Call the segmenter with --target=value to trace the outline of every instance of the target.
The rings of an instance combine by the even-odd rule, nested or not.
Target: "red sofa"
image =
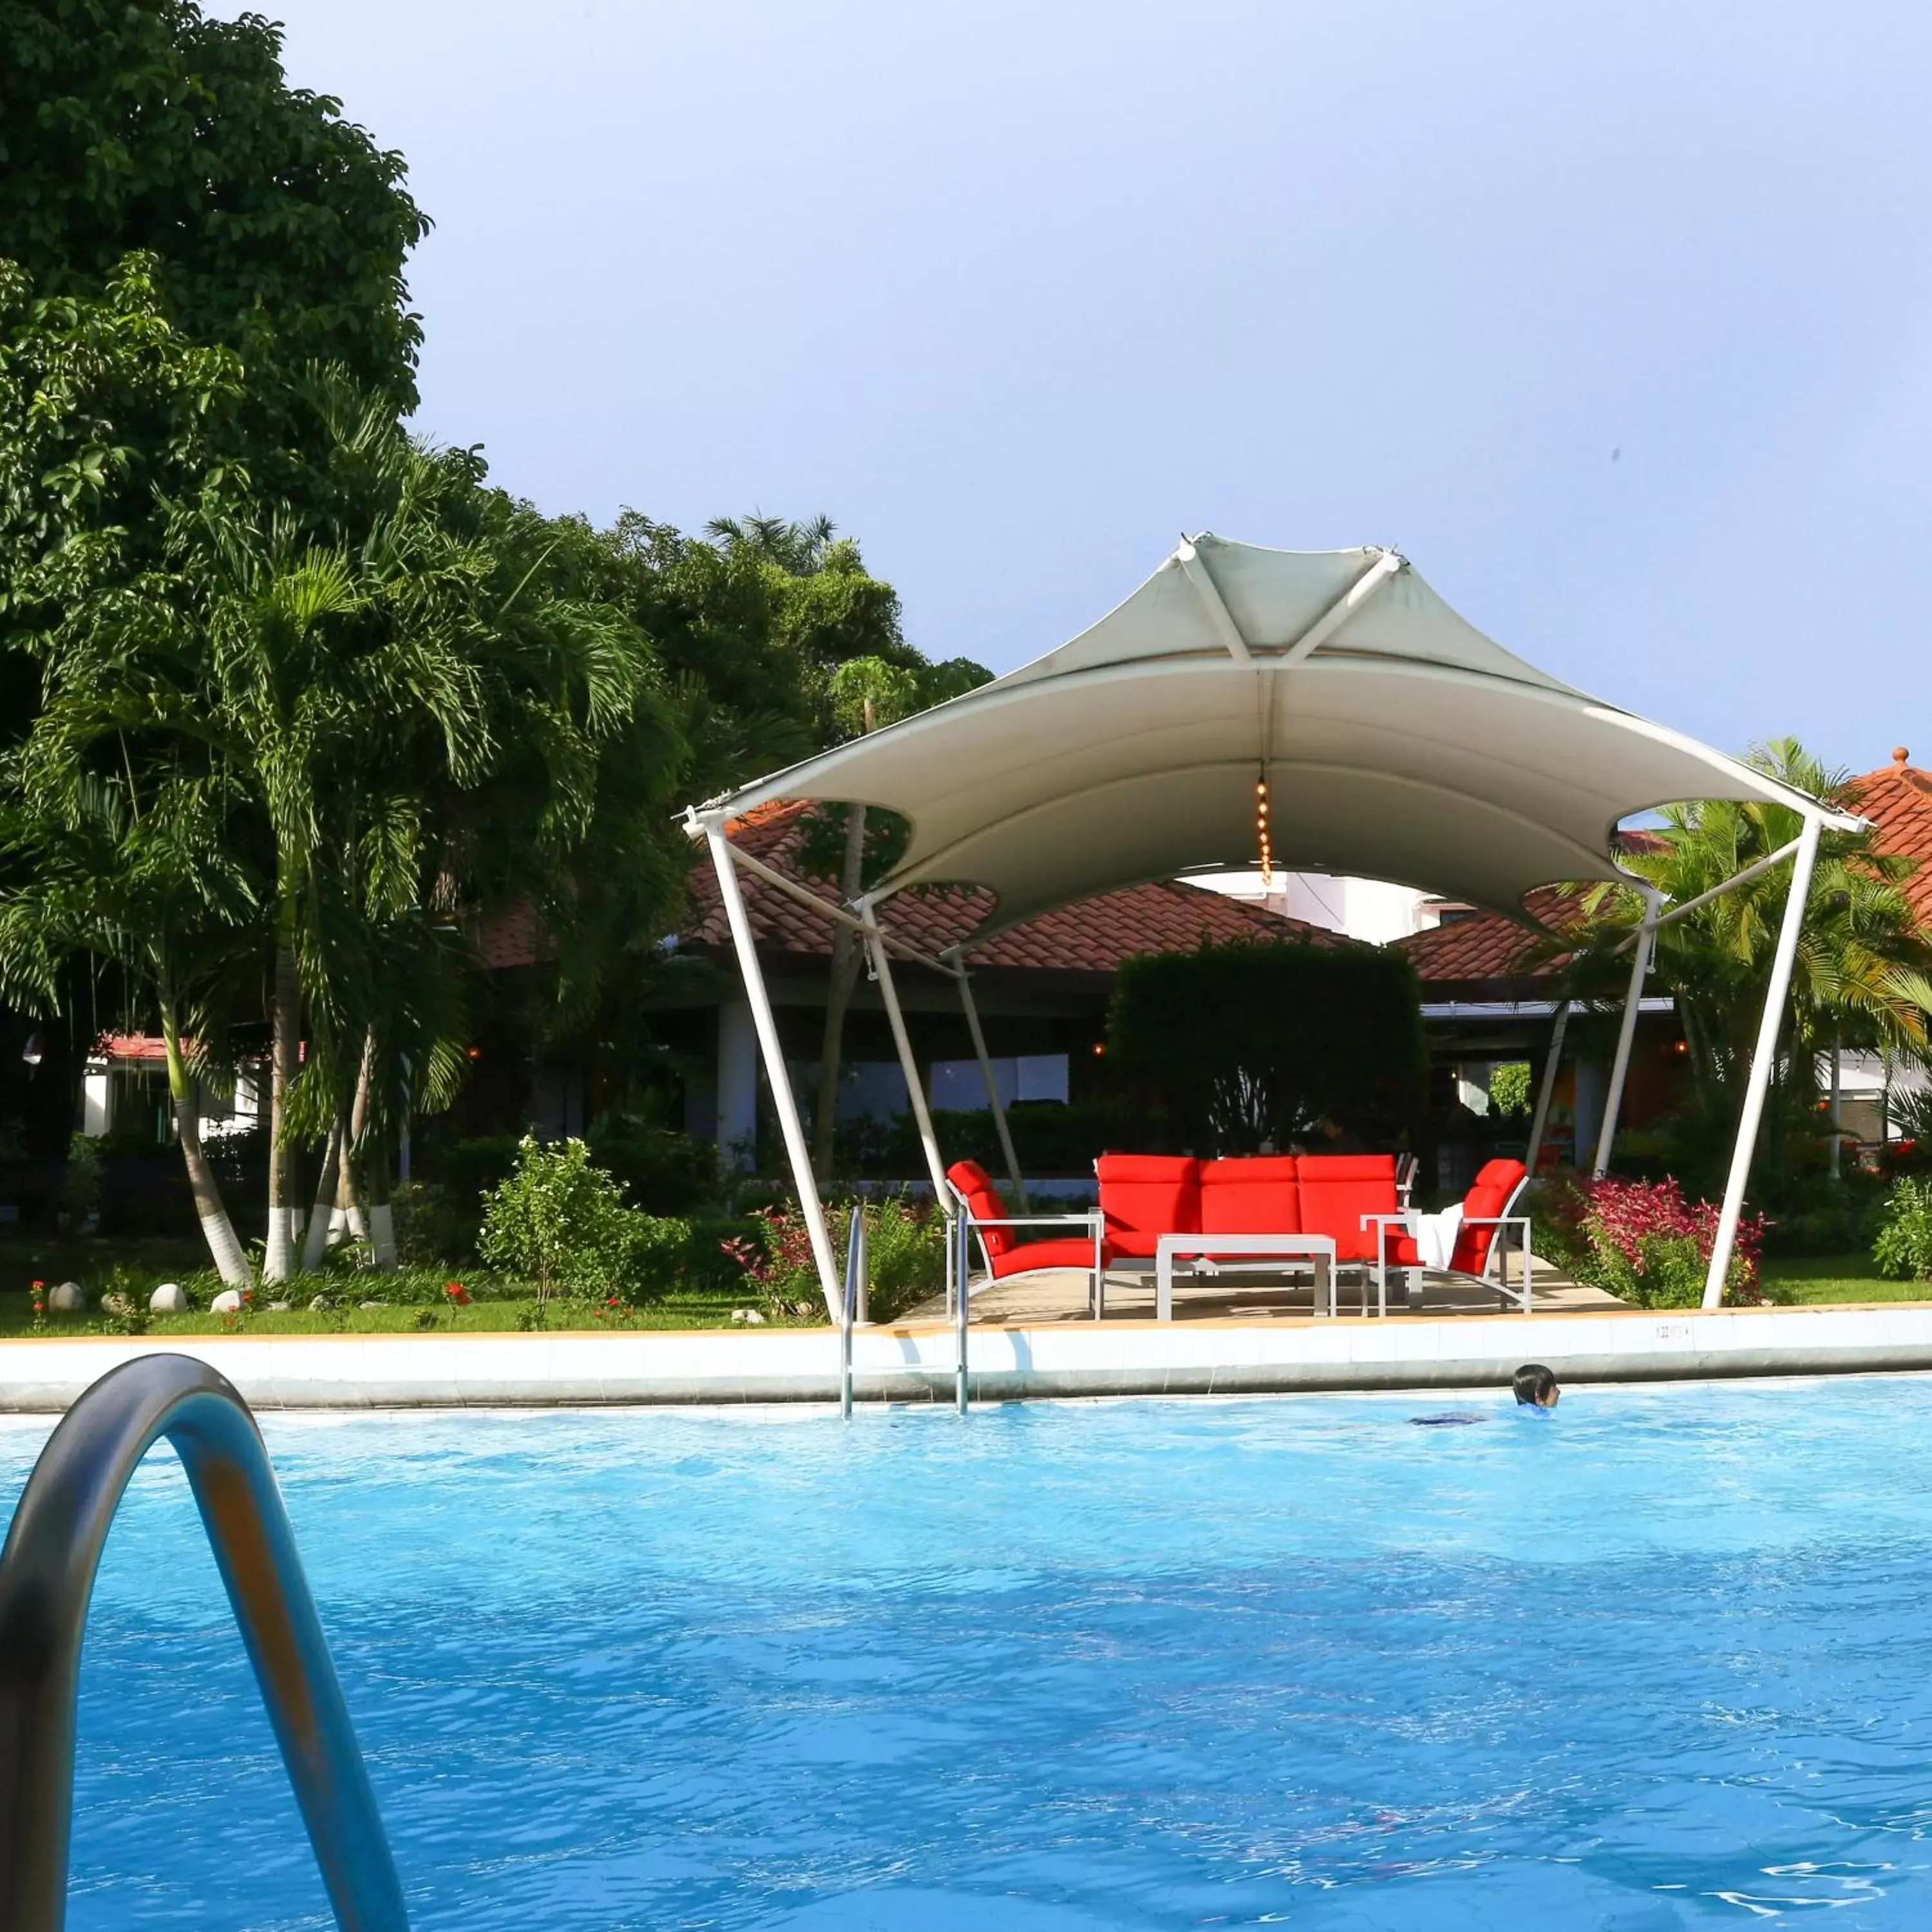
[[[1107,1154],[1096,1162],[1106,1261],[1153,1258],[1159,1236],[1164,1234],[1309,1233],[1333,1239],[1338,1262],[1374,1263],[1376,1230],[1364,1218],[1401,1212],[1396,1156],[1268,1156],[1202,1160],[1192,1157]]]

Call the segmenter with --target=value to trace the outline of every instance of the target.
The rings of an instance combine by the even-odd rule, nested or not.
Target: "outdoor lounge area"
[[[1106,1155],[1096,1164],[1100,1207],[1088,1216],[1013,1216],[984,1169],[973,1162],[956,1162],[946,1175],[952,1211],[964,1218],[988,1284],[1050,1270],[1084,1271],[1092,1316],[1105,1318],[1109,1274],[1153,1274],[1156,1320],[1172,1319],[1176,1274],[1218,1282],[1226,1277],[1306,1273],[1314,1313],[1337,1314],[1340,1274],[1346,1269],[1358,1284],[1358,1312],[1388,1316],[1392,1285],[1401,1306],[1424,1306],[1424,1274],[1430,1270],[1493,1294],[1496,1306],[1532,1312],[1528,1219],[1511,1213],[1528,1179],[1522,1162],[1498,1160],[1484,1168],[1466,1199],[1444,1214],[1425,1214],[1408,1204],[1413,1165],[1393,1154],[1239,1156],[1204,1161],[1190,1156]],[[1083,1232],[1030,1243],[1016,1238],[1021,1231],[1078,1226]],[[1516,1258],[1513,1280],[1508,1258],[1513,1236]]]
[[[1097,1207],[1058,1213],[1030,1202],[973,1004],[973,945],[1043,911],[1138,882],[1244,865],[1390,880],[1502,914],[1536,932],[1526,898],[1538,887],[1604,882],[1636,889],[1651,910],[1630,937],[1628,976],[1601,1116],[1590,1124],[1588,1172],[1605,1173],[1615,1144],[1636,1018],[1658,930],[1746,881],[1790,864],[1786,908],[1706,1282],[1705,1306],[1721,1302],[1821,832],[1862,823],[1762,770],[1582,693],[1497,645],[1465,621],[1394,550],[1282,552],[1201,536],[1186,540],[1127,600],[1071,642],[993,682],[687,812],[687,830],[709,847],[829,1312],[846,1327],[862,1318],[864,1260],[842,1268],[834,1252],[737,879],[742,871],[859,936],[892,1027],[932,1185],[952,1227],[946,1313],[958,1324],[962,1402],[969,1327],[1016,1310],[1162,1322],[1207,1310],[1373,1319],[1437,1306],[1531,1314],[1540,1306],[1523,1191],[1546,1130],[1562,1029],[1542,1070],[1526,1160],[1490,1162],[1460,1202],[1414,1202],[1399,1147],[1334,1156],[1248,1147],[1112,1150],[1096,1163]],[[1796,815],[1799,836],[1696,896],[1673,904],[1622,863],[1622,829],[1661,806],[1695,799],[1775,803]],[[745,815],[787,800],[860,802],[904,820],[904,846],[882,880],[849,904],[832,904],[734,845]],[[893,986],[895,958],[945,975],[974,1033],[1006,1172],[951,1160],[938,1139]],[[964,884],[991,892],[993,909],[974,935],[934,958],[909,942],[890,916],[896,896]]]

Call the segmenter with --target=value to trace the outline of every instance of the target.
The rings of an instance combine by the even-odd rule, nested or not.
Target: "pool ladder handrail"
[[[268,1712],[338,1922],[344,1932],[406,1932],[406,1910],[384,1828],[278,1486],[253,1415],[238,1391],[212,1366],[184,1355],[155,1352],[124,1364],[93,1383],[74,1404],[47,1442],[22,1493],[0,1558],[0,1925],[8,1932],[60,1932],[66,1918],[80,1663],[86,1617],[104,1544],[128,1480],[154,1442],[165,1436],[182,1460]]]

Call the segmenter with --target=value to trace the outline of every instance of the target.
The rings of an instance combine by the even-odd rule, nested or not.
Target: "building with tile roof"
[[[1046,913],[997,934],[971,948],[966,962],[1004,1101],[1079,1098],[1104,1042],[1106,1007],[1119,965],[1139,953],[1192,950],[1204,943],[1291,938],[1342,946],[1353,944],[1342,936],[1180,880],[1130,886]],[[661,1009],[658,1018],[681,1046],[687,1074],[685,1126],[732,1148],[754,1142],[758,1078],[754,1041],[714,874],[701,864],[691,874],[688,915],[664,947],[713,968],[680,1010]],[[750,869],[740,872],[741,890],[794,1078],[808,1106],[817,1081],[834,925]],[[908,961],[895,964],[894,979],[934,1106],[974,1109],[985,1106],[984,1084],[956,988],[943,976]],[[846,1019],[841,1115],[902,1112],[907,1098],[878,989],[862,975]],[[967,940],[987,916],[990,896],[976,890],[940,887],[904,892],[892,901],[892,928],[911,946],[936,957]],[[790,802],[761,808],[731,828],[737,848],[835,906],[835,883],[806,872],[800,854],[812,806]]]

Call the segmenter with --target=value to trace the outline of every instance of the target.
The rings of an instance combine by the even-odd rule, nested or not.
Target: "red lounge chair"
[[[1104,1260],[1102,1217],[1097,1213],[1011,1216],[989,1175],[979,1163],[970,1160],[956,1162],[947,1171],[946,1179],[955,1201],[979,1241],[990,1280],[996,1280],[1045,1269],[1070,1268],[1090,1270],[1093,1284],[1090,1298],[1096,1319],[1102,1313]],[[1013,1229],[1034,1227],[1077,1227],[1084,1231],[1080,1236],[1024,1243],[1015,1240]]]
[[[1498,1158],[1484,1165],[1465,1198],[1449,1270],[1489,1282],[1496,1288],[1502,1306],[1507,1308],[1513,1295],[1522,1313],[1531,1312],[1529,1219],[1513,1212],[1530,1177],[1523,1162]],[[1366,1218],[1373,1226],[1378,1291],[1385,1297],[1387,1269],[1394,1266],[1420,1270],[1425,1264],[1416,1238],[1401,1228],[1402,1217],[1377,1214]],[[1522,1276],[1520,1287],[1511,1290],[1498,1268],[1506,1252],[1507,1240],[1498,1237],[1511,1226],[1518,1229]]]

